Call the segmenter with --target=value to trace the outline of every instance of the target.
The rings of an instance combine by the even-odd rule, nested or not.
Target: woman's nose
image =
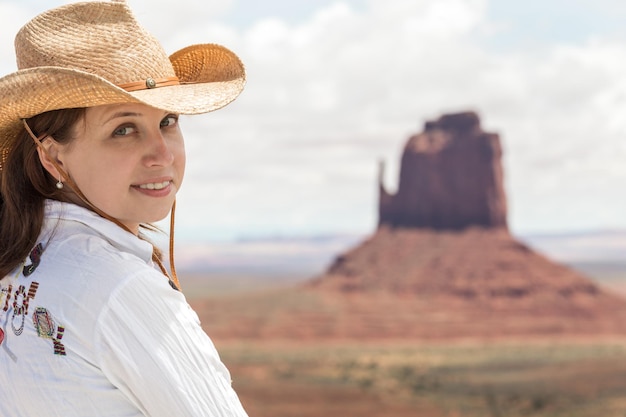
[[[147,141],[148,148],[145,157],[145,163],[149,166],[167,166],[172,164],[174,160],[174,154],[171,148],[172,144],[169,143],[160,130],[150,133],[150,136]]]

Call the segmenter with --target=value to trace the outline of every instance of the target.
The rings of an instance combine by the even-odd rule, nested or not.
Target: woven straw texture
[[[245,85],[245,70],[239,58],[227,48],[212,44],[194,45],[183,49],[168,57],[158,41],[138,24],[124,1],[78,3],[60,7],[41,14],[26,24],[17,34],[15,44],[18,71],[0,78],[0,171],[15,138],[22,129],[21,120],[51,110],[130,102],[138,102],[178,114],[197,114],[216,110],[228,104],[239,95]],[[159,80],[178,76],[181,84],[129,92],[117,86],[153,78]]]

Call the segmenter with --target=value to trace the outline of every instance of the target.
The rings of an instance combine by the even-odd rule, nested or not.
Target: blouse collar
[[[56,223],[56,219],[84,224],[121,251],[133,254],[141,258],[147,263],[152,264],[153,247],[151,243],[141,239],[135,235],[123,229],[114,223],[102,217],[90,210],[71,203],[66,203],[53,200],[46,200],[45,207],[45,211],[46,227],[53,227]]]

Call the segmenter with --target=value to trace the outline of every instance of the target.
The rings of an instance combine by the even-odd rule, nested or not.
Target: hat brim
[[[5,152],[21,128],[21,119],[29,118],[48,111],[69,108],[91,107],[108,104],[129,103],[141,103],[178,114],[198,114],[214,111],[232,102],[241,92],[245,84],[245,70],[239,58],[227,49],[217,45],[206,44],[189,47],[175,53],[170,58],[181,84],[129,92],[96,75],[79,70],[60,67],[39,67],[16,71],[0,79],[0,89],[3,93],[0,102],[0,153]],[[216,54],[220,54],[219,59],[226,62],[216,66]]]

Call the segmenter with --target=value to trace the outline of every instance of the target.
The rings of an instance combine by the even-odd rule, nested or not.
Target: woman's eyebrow
[[[105,124],[116,118],[127,117],[140,117],[144,115],[142,113],[130,112],[116,112],[103,123]]]

